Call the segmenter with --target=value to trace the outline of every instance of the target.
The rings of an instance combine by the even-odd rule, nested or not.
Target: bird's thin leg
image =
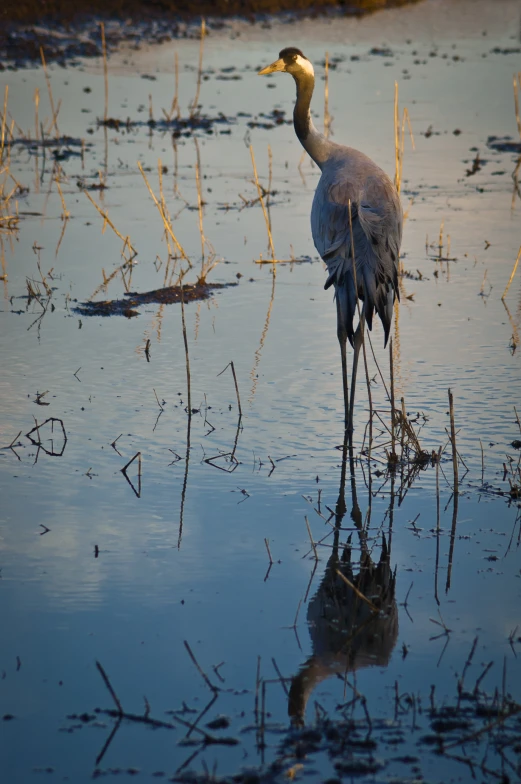
[[[362,345],[365,320],[364,314],[362,312],[360,320],[354,336],[354,351],[352,367],[351,386],[351,393],[349,407],[349,420],[347,426],[348,432],[353,433],[353,418],[356,382],[358,361],[360,349]]]
[[[340,347],[342,368],[342,380],[344,397],[345,427],[347,432],[349,428],[349,393],[347,375],[347,360],[346,353],[347,333],[344,326],[338,297],[336,298],[337,306],[337,335]]]

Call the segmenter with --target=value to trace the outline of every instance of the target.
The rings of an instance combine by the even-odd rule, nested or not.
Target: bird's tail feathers
[[[390,330],[393,313],[393,309],[395,296],[395,290],[392,285],[388,284],[388,286],[380,286],[380,300],[377,306],[377,311],[381,320],[384,330],[384,348],[387,346]]]
[[[385,339],[383,346],[387,345],[390,332],[395,297],[399,297],[399,291],[397,269],[393,268],[392,279],[380,272],[379,278],[375,274],[372,265],[357,265],[357,293],[352,268],[346,269],[340,260],[336,263],[328,260],[328,277],[324,286],[326,290],[334,284],[338,307],[339,324],[338,322],[339,335],[346,335],[353,347],[354,336],[353,322],[357,309],[357,298],[363,301],[363,315],[369,330],[372,330],[374,314],[375,310],[382,323]]]
[[[335,283],[335,294],[337,301],[338,324],[339,338],[341,333],[346,335],[352,347],[354,347],[353,341],[354,339],[353,320],[356,312],[356,305],[357,299],[353,280],[351,274],[344,275],[341,282],[331,281]]]

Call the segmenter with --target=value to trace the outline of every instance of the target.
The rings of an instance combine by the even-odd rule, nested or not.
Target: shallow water
[[[415,152],[406,137],[402,195],[408,215],[404,233],[402,301],[393,328],[396,394],[417,419],[423,449],[446,447],[438,473],[433,465],[419,472],[404,496],[401,468],[394,479],[385,471],[384,433],[376,438],[370,493],[367,460],[354,466],[355,495],[348,476],[341,544],[351,532],[354,562],[364,545],[349,514],[358,502],[375,565],[385,533],[396,578],[397,632],[382,635],[385,654],[353,673],[318,681],[308,701],[306,721],[351,699],[353,685],[364,696],[373,721],[390,720],[400,745],[381,734],[369,780],[471,781],[471,768],[423,746],[431,684],[438,704],[451,702],[475,637],[478,645],[465,679],[470,689],[489,661],[494,663],[481,685],[489,694],[504,688],[521,701],[519,669],[520,582],[518,502],[508,502],[503,465],[520,435],[513,406],[519,410],[521,291],[519,271],[503,304],[501,298],[521,243],[519,198],[513,196],[514,155],[487,149],[488,136],[516,135],[511,76],[520,66],[519,4],[432,1],[362,19],[321,20],[259,28],[238,24],[206,39],[200,102],[205,115],[230,119],[196,135],[201,163],[205,234],[221,261],[208,280],[239,285],[185,306],[193,415],[188,421],[185,356],[180,306],[145,305],[136,319],[86,317],[75,312],[121,264],[121,244],[77,185],[106,179],[107,190],[90,194],[138,251],[128,289],[145,292],[163,285],[167,252],[160,219],[135,162],[141,162],[157,195],[157,160],[167,167],[162,184],[177,236],[197,268],[201,258],[195,167],[198,151],[193,138],[147,128],[150,94],[155,118],[172,102],[174,44],[123,50],[109,61],[109,115],[144,122],[142,127],[103,130],[95,121],[104,111],[102,63],[49,69],[60,132],[86,141],[85,154],[60,160],[63,197],[71,218],[64,224],[51,153],[31,155],[22,144],[11,147],[11,172],[30,192],[19,199],[20,232],[1,236],[5,274],[1,312],[0,441],[0,472],[1,702],[0,745],[0,767],[9,781],[90,779],[95,771],[130,779],[216,768],[218,777],[268,765],[281,755],[279,744],[288,727],[288,699],[279,681],[265,686],[266,746],[263,750],[255,710],[258,657],[261,679],[293,678],[313,654],[322,667],[334,656],[332,638],[305,621],[314,596],[318,596],[334,536],[328,509],[335,509],[341,480],[342,397],[334,304],[312,244],[308,217],[318,170],[302,157],[290,123],[262,129],[275,106],[291,117],[294,86],[280,75],[262,81],[254,76],[287,43],[298,44],[317,65],[316,124],[322,123],[324,52],[336,63],[329,80],[333,138],[362,149],[392,174],[394,170],[393,95],[395,79],[413,124]],[[198,726],[224,714],[231,726],[211,732],[239,739],[238,745],[188,746],[179,720],[174,731],[124,721],[105,750],[115,719],[92,710],[115,707],[94,662],[100,661],[126,711],[171,722],[169,711],[202,710],[214,695],[188,655],[185,639],[219,695]],[[21,130],[34,129],[34,87],[41,92],[40,119],[51,118],[42,69],[2,73],[0,87],[9,84],[9,111]],[[271,215],[275,248],[280,259],[312,257],[313,263],[259,266],[252,261],[268,254],[264,221],[253,184],[249,143],[255,152],[261,183],[268,185],[268,144],[273,156]],[[179,42],[180,104],[184,112],[194,96],[199,45]],[[458,449],[468,470],[454,511],[447,388],[454,394]],[[323,752],[304,756],[296,773],[315,780],[348,775]],[[26,277],[41,282],[37,260],[53,292],[47,309],[27,299]],[[67,436],[42,430],[43,450],[26,438],[35,419],[61,418]],[[368,415],[363,374],[358,384],[354,439],[360,448]],[[370,358],[374,405],[390,420],[385,391]],[[96,298],[121,298],[126,290],[119,271]],[[385,379],[389,375],[379,324],[371,337]],[[488,765],[515,778],[520,773],[489,751]],[[135,491],[120,471],[138,451],[142,459],[140,488],[136,461],[127,469]],[[240,421],[231,368],[218,375],[231,360],[235,365],[243,415]],[[316,571],[304,516],[320,546]],[[448,261],[436,262],[441,223]],[[395,715],[395,689],[408,696]],[[483,168],[467,177],[478,151]],[[198,714],[187,711],[177,716],[191,723]],[[482,760],[480,743],[467,752]],[[280,777],[296,760],[287,756]],[[366,717],[359,703],[354,718]],[[270,570],[265,538],[274,561]]]

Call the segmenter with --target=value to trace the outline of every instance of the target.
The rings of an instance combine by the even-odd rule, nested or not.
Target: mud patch
[[[515,141],[509,136],[500,137],[494,136],[489,136],[487,140],[487,146],[492,149],[498,152],[508,152],[517,154],[521,154],[521,141]]]
[[[198,283],[181,286],[172,286],[141,293],[127,293],[124,298],[97,302],[84,302],[74,307],[74,311],[85,316],[106,316],[121,315],[130,318],[140,315],[135,308],[148,304],[169,304],[180,303],[183,298],[185,302],[201,301],[209,298],[214,291],[236,286],[238,283],[215,284]]]
[[[284,13],[289,15],[288,21],[296,21],[306,15],[337,12],[343,15],[364,15],[381,9],[415,3],[420,0],[349,0],[348,4],[333,0],[219,0],[206,0],[202,2],[177,2],[173,0],[159,0],[152,4],[138,0],[97,0],[90,2],[83,0],[72,4],[64,0],[49,0],[43,4],[37,0],[18,1],[4,0],[0,13],[0,71],[7,67],[23,67],[41,60],[40,47],[44,48],[47,62],[55,61],[64,64],[76,61],[81,57],[97,57],[102,55],[99,27],[99,19],[110,20],[110,29],[107,33],[107,48],[113,51],[121,41],[132,41],[138,49],[141,42],[160,43],[171,39],[197,36],[201,16],[209,17],[208,28],[222,29],[223,18],[240,17],[259,21],[262,15]]]

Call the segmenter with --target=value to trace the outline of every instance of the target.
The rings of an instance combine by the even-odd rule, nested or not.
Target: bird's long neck
[[[311,118],[310,105],[315,83],[314,74],[300,73],[294,75],[297,92],[297,98],[294,109],[294,126],[296,134],[304,148],[320,168],[330,155],[331,149],[331,143],[316,129]]]

